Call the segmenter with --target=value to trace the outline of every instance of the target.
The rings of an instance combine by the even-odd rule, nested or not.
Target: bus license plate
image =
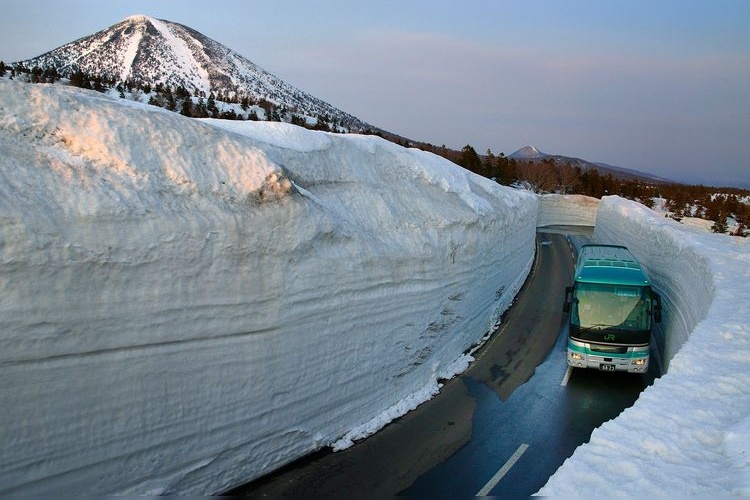
[[[601,371],[608,371],[612,372],[616,371],[616,366],[611,364],[607,364],[601,363],[599,367]]]

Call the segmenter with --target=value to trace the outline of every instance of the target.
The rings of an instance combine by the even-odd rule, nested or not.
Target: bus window
[[[636,330],[640,331],[650,329],[650,293],[647,287],[605,284],[578,283],[574,291],[572,305],[571,322],[575,325],[585,329],[594,329],[615,328],[625,330]]]

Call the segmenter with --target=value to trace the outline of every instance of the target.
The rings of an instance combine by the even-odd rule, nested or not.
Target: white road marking
[[[565,387],[567,384],[572,373],[573,368],[572,366],[568,366],[564,377],[561,383],[561,386]]]
[[[528,448],[530,446],[524,443],[520,445],[514,453],[498,471],[490,480],[475,496],[486,496],[498,483],[507,473]]]

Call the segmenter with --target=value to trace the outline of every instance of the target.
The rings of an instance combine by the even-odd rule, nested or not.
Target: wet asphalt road
[[[437,396],[369,438],[342,452],[322,451],[228,493],[234,495],[401,495],[436,498],[472,497],[478,493],[509,497],[534,495],[580,443],[586,443],[594,429],[633,404],[642,390],[654,381],[655,370],[645,375],[606,373],[590,370],[574,370],[568,374],[565,359],[567,328],[562,311],[564,287],[570,284],[573,265],[568,241],[561,235],[541,235],[534,269],[513,306],[506,314],[500,328],[475,356],[476,360],[465,373],[447,382]]]

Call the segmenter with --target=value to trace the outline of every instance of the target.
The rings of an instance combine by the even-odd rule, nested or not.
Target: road
[[[572,267],[571,253],[566,239],[559,235],[541,235],[533,270],[514,304],[504,317],[500,328],[475,356],[476,360],[467,371],[446,383],[437,396],[369,438],[342,452],[321,451],[272,474],[228,493],[235,495],[405,495],[444,498],[481,494],[529,496],[539,490],[576,447],[588,440],[593,430],[634,403],[640,393],[657,376],[653,372],[643,376],[582,370],[568,371],[565,358],[567,332],[562,310],[564,287],[571,283]]]

